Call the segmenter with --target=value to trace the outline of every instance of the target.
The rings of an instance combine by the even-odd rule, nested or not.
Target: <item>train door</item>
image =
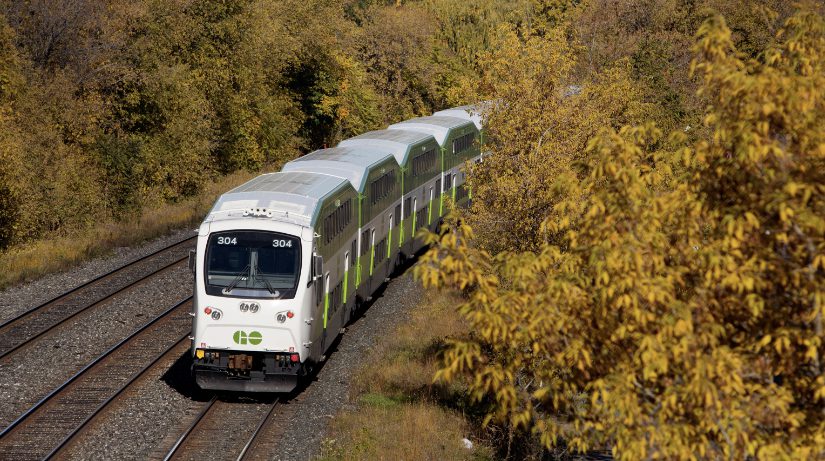
[[[410,236],[410,254],[413,255],[415,254],[418,248],[415,237],[417,232],[417,227],[420,223],[417,223],[418,214],[417,201],[417,197],[413,197],[411,203],[411,216],[412,220],[410,228],[411,229]]]
[[[325,352],[328,346],[335,337],[328,335],[328,317],[330,305],[329,293],[330,291],[330,273],[326,271],[324,278],[324,290],[323,313],[323,333],[322,350]]]
[[[350,274],[350,263],[351,255],[349,251],[346,251],[344,259],[344,269],[343,278],[342,295],[341,303],[344,309],[341,309],[342,315],[342,325],[344,325],[349,321],[351,309],[347,304],[348,294],[348,282]]]
[[[391,212],[388,216],[388,221],[387,244],[385,250],[382,250],[385,252],[386,268],[383,272],[385,276],[389,276],[392,271],[394,264],[391,262],[393,261],[392,254],[392,235],[394,227],[395,216]]]
[[[428,227],[432,227],[433,217],[433,207],[435,206],[434,199],[434,190],[431,186],[429,189],[429,198],[427,216],[427,223]]]

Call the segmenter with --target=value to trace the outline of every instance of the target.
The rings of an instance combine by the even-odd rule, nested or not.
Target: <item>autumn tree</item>
[[[475,167],[469,182],[473,192],[473,209],[468,218],[476,233],[478,243],[493,254],[505,249],[535,250],[542,240],[536,237],[541,223],[552,211],[555,204],[561,199],[560,188],[549,179],[568,174],[574,174],[575,164],[580,160],[589,139],[605,126],[619,127],[625,124],[637,122],[655,112],[655,108],[641,102],[641,93],[630,77],[628,62],[622,61],[601,75],[582,81],[571,75],[576,63],[576,49],[559,29],[540,35],[521,36],[512,28],[502,28],[490,52],[481,57],[483,76],[470,84],[476,100],[500,101],[484,112],[487,128],[485,149],[493,153],[483,164]],[[544,238],[555,239],[552,235],[546,234]]]
[[[683,134],[666,136],[653,123],[603,130],[591,139],[573,170],[548,179],[560,196],[543,220],[534,238],[542,243],[532,251],[491,254],[473,245],[476,237],[466,220],[449,219],[453,231],[427,237],[435,245],[416,272],[428,287],[456,287],[467,292],[467,301],[458,308],[473,327],[474,335],[453,343],[436,378],[450,381],[466,375],[471,395],[489,405],[488,421],[501,421],[516,430],[534,434],[547,449],[563,443],[577,451],[610,446],[618,459],[825,459],[825,379],[822,317],[825,312],[825,152],[825,19],[805,8],[787,20],[774,45],[768,46],[760,60],[738,53],[724,20],[716,15],[702,25],[694,47],[694,68],[704,97],[711,102],[705,117],[706,139],[692,140]],[[559,238],[541,241],[548,232]]]

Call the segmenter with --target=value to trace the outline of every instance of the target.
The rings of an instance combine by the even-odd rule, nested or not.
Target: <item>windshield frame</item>
[[[303,269],[302,264],[302,245],[300,236],[275,231],[259,229],[232,229],[228,230],[218,231],[209,234],[206,245],[203,263],[203,276],[204,288],[207,295],[229,298],[279,299],[294,299],[299,285]],[[286,289],[281,287],[275,290],[279,292],[278,296],[272,295],[265,283],[263,286],[250,288],[237,286],[229,293],[223,292],[227,285],[221,285],[211,284],[209,280],[209,262],[213,249],[219,245],[212,243],[219,237],[229,234],[237,235],[240,233],[250,233],[267,234],[267,238],[275,240],[291,239],[298,246],[293,250],[297,253],[296,262],[296,272],[293,287]],[[243,271],[252,272],[247,266]]]

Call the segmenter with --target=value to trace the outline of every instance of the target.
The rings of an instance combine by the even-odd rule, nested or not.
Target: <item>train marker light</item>
[[[207,306],[204,310],[204,313],[208,315],[210,315],[212,312],[212,308]]]
[[[255,313],[259,310],[260,306],[258,303],[250,303],[249,306],[249,310],[251,313]]]
[[[288,318],[292,318],[294,317],[294,313],[291,311],[287,311],[286,315]]]
[[[291,354],[290,358],[291,362],[298,362],[299,360],[299,354]]]
[[[241,303],[240,306],[240,311],[243,312],[247,312],[249,309],[249,304],[245,303]]]

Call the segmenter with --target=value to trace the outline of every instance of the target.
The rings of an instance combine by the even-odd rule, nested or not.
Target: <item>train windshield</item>
[[[278,233],[261,231],[228,231],[212,234],[209,239],[206,254],[206,292],[211,295],[241,297],[290,298],[294,297],[300,274],[300,240],[296,237]]]

